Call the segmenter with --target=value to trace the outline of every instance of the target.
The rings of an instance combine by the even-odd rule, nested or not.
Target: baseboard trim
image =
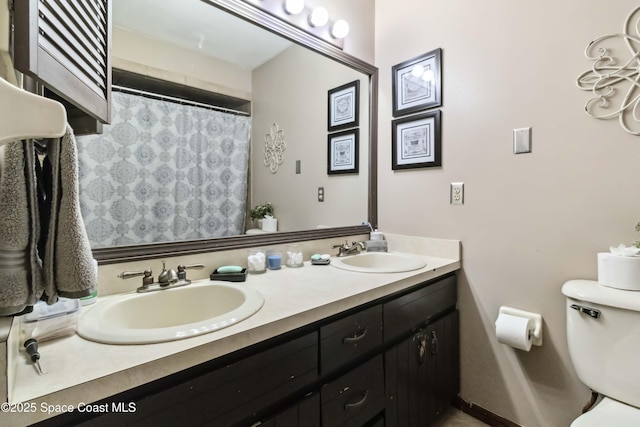
[[[523,427],[484,408],[472,402],[468,402],[458,396],[454,403],[454,406],[477,419],[493,427]]]

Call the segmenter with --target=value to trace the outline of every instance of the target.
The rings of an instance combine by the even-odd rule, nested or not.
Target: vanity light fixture
[[[296,15],[300,13],[304,10],[305,5],[304,4],[304,0],[285,0],[284,4],[284,8],[287,13],[291,15]]]
[[[433,82],[435,79],[435,73],[429,68],[425,69],[425,67],[419,64],[413,68],[412,73],[413,77],[414,76],[428,82]]]
[[[328,14],[327,10],[323,7],[315,7],[309,16],[309,24],[313,27],[321,27],[327,24],[328,20]]]
[[[347,22],[342,19],[335,21],[330,20],[329,13],[325,7],[320,6],[312,8],[305,6],[305,0],[241,0],[252,6],[267,12],[283,21],[287,22],[312,35],[341,49],[344,47],[344,38],[349,34],[349,26]],[[316,0],[318,3],[322,0]]]
[[[345,38],[348,34],[350,29],[348,24],[346,20],[341,19],[337,21],[332,25],[331,30],[331,36],[337,39],[341,39]]]

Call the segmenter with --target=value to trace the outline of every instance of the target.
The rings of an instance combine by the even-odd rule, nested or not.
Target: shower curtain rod
[[[140,90],[116,85],[112,85],[112,89],[121,92],[143,96],[159,100],[164,100],[181,104],[186,105],[201,107],[218,111],[237,115],[250,116],[250,113],[242,111],[216,106],[210,104],[202,103],[181,98],[174,97]]]

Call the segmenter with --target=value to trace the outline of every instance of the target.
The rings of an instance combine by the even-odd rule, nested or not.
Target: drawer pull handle
[[[346,410],[359,407],[363,405],[367,399],[369,390],[365,390],[363,394],[363,397],[357,402],[351,403],[347,403],[344,405],[344,409]]]
[[[357,342],[361,340],[366,336],[368,329],[368,327],[367,327],[361,330],[357,331],[356,331],[352,337],[347,337],[343,339],[343,343],[348,344]]]

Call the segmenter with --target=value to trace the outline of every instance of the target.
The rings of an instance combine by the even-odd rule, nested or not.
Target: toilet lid
[[[575,420],[570,427],[635,427],[640,426],[640,409],[629,405],[624,404],[609,398],[605,397],[595,407]]]

